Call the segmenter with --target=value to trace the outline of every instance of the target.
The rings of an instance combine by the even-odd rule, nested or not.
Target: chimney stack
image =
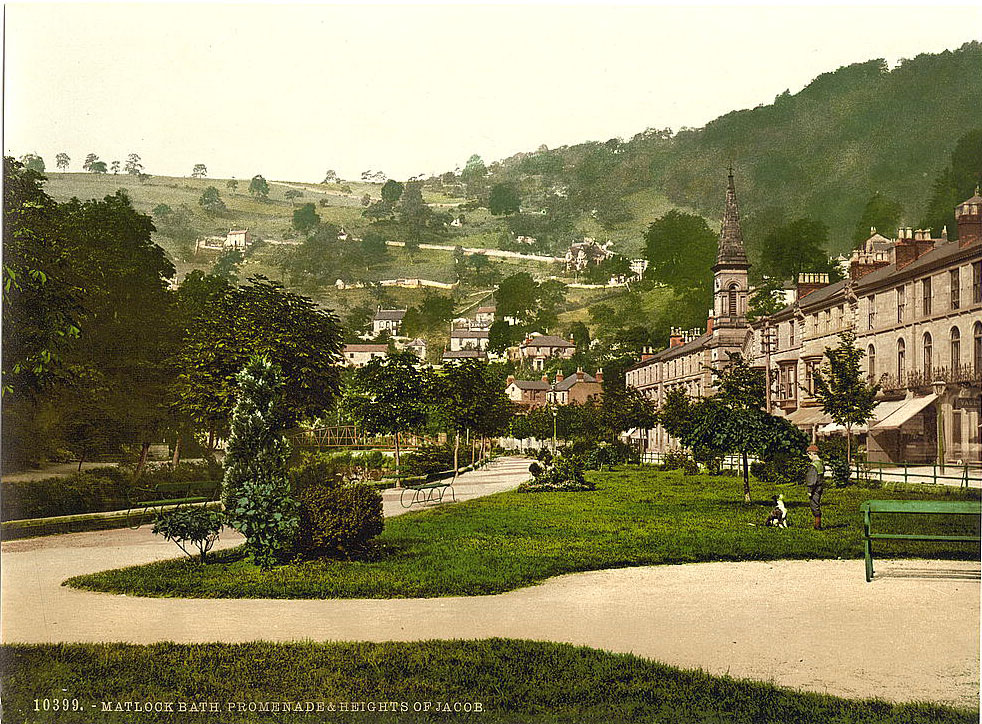
[[[556,375],[556,380],[555,384],[560,384],[564,379],[564,377],[561,371],[558,371]]]
[[[670,348],[674,348],[683,344],[683,338],[681,329],[672,327],[670,334]]]
[[[603,370],[602,368],[598,368],[595,375],[596,382],[599,384],[603,384]]]
[[[507,385],[510,385],[515,382],[515,378],[514,375],[509,375],[507,378]]]
[[[826,273],[800,273],[798,278],[797,291],[797,297],[799,300],[811,293],[828,285],[830,276]]]
[[[975,195],[956,207],[955,214],[957,223],[959,248],[982,242],[982,199],[978,185],[975,190]]]
[[[548,377],[545,375],[543,375],[541,379],[542,382],[548,385],[549,383]]]
[[[584,372],[582,368],[578,368],[576,373],[577,379],[578,382],[582,382],[584,379]]]

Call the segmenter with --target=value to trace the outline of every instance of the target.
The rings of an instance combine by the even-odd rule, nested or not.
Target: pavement
[[[7,643],[126,641],[239,642],[259,640],[372,641],[502,637],[557,641],[634,654],[674,665],[847,697],[878,697],[893,701],[930,701],[975,708],[979,701],[979,562],[877,560],[877,577],[867,585],[861,560],[836,560],[718,563],[628,568],[564,575],[534,586],[494,596],[375,600],[307,600],[139,598],[74,590],[60,585],[69,576],[174,557],[174,545],[155,538],[146,526],[138,530],[100,531],[3,543],[2,640]],[[527,459],[505,459],[486,469],[463,475],[455,487],[463,500],[514,486],[526,477]],[[385,514],[401,514],[396,491],[385,492]],[[223,536],[222,547],[239,543],[238,536]]]

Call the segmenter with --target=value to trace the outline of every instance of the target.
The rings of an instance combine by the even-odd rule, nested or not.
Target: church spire
[[[745,252],[735,191],[733,169],[731,164],[729,171],[724,213],[719,237],[717,261],[714,270],[723,267],[733,268],[737,267],[748,268],[749,264]]]

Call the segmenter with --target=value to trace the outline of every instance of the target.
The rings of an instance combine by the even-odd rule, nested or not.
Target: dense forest
[[[693,208],[715,219],[721,213],[725,170],[732,162],[738,181],[739,196],[751,230],[756,222],[762,236],[771,227],[804,217],[819,220],[828,227],[830,252],[843,252],[852,245],[865,208],[873,197],[892,208],[898,223],[914,226],[924,221],[937,179],[950,164],[951,154],[960,138],[980,125],[979,110],[982,106],[982,43],[970,42],[955,51],[915,56],[891,69],[882,58],[852,65],[819,76],[797,94],[780,93],[772,104],[731,112],[698,129],[648,129],[628,140],[616,139],[519,154],[489,167],[488,183],[507,182],[521,189],[524,204],[537,201],[546,208],[551,195],[593,215],[601,225],[611,228],[628,223],[633,212],[624,198],[646,188],[662,193],[674,204]]]

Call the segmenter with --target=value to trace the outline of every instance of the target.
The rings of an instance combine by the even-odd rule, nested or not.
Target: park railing
[[[943,466],[936,464],[915,464],[862,461],[854,461],[851,472],[852,479],[858,482],[864,482],[945,485],[963,487],[982,487],[982,463],[973,462],[947,463]]]
[[[663,463],[665,459],[666,453],[655,451],[644,451],[639,454],[641,464],[659,465]],[[742,458],[738,455],[727,455],[722,458],[721,469],[726,470],[736,471],[742,473]],[[757,459],[751,455],[748,459],[748,465],[754,463]]]

